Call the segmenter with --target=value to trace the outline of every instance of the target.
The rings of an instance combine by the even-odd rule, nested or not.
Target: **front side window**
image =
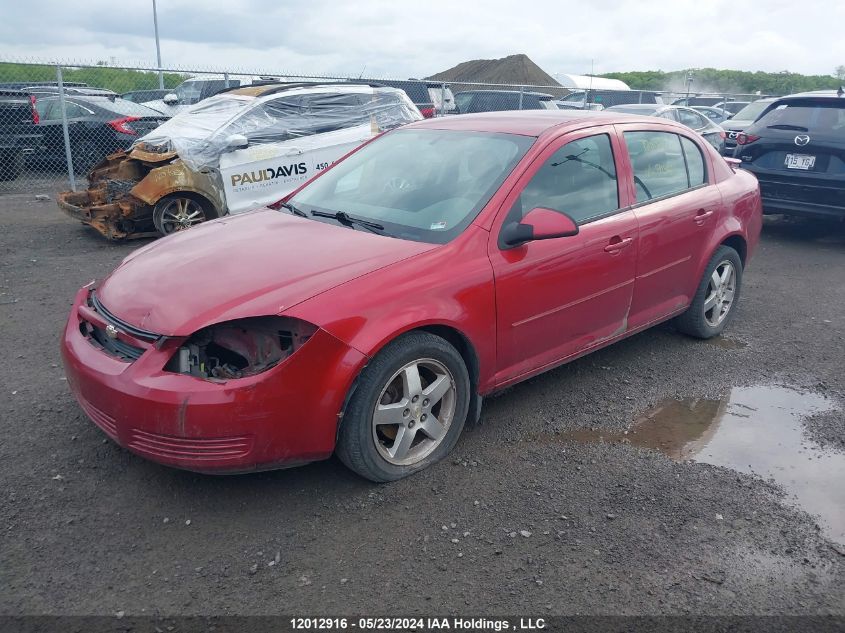
[[[301,190],[290,202],[309,215],[313,211],[328,213],[342,212],[383,225],[385,235],[432,243],[446,243],[462,232],[481,210],[536,139],[520,135],[428,129],[407,129],[390,133],[367,145]],[[333,220],[312,216],[316,220],[329,222]]]
[[[693,142],[675,133],[651,131],[624,132],[624,136],[631,160],[636,191],[636,202],[639,203],[676,194],[706,182],[703,156],[698,148]]]
[[[565,213],[580,225],[619,209],[617,177],[614,158],[609,135],[601,134],[569,142],[554,153],[537,172],[525,187],[517,200],[509,218],[518,221],[533,208],[541,207]]]

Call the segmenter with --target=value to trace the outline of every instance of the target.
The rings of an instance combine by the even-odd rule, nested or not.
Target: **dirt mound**
[[[459,64],[448,70],[432,75],[427,79],[452,82],[467,82],[513,84],[540,86],[556,86],[560,84],[524,54],[516,54],[499,59],[483,59],[467,61]]]

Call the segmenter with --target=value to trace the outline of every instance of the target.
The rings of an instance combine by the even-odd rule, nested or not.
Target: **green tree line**
[[[691,92],[757,93],[779,95],[812,90],[835,89],[845,82],[845,67],[838,67],[835,75],[806,75],[785,71],[778,72],[746,71],[706,68],[671,71],[639,71],[608,73],[600,76],[621,80],[629,85],[632,89],[686,91],[685,84],[688,72],[692,72]]]
[[[62,67],[63,81],[85,83],[92,87],[108,89],[118,93],[122,93],[134,90],[155,89],[159,88],[157,72],[111,68],[103,66],[81,68],[75,67]],[[12,63],[0,63],[0,84],[7,82],[55,82],[57,79],[55,66]],[[163,73],[165,88],[172,88],[183,82],[188,76],[180,73]]]

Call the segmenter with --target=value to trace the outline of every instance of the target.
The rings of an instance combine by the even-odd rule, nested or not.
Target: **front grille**
[[[83,322],[83,334],[87,334],[89,339],[97,343],[99,347],[111,355],[125,360],[132,361],[137,360],[146,351],[142,348],[131,345],[116,338],[112,338],[107,335],[105,331],[93,324]]]
[[[113,440],[117,441],[117,428],[114,418],[97,408],[83,397],[79,394],[78,401],[81,407],[88,417]]]
[[[157,341],[161,336],[156,333],[141,329],[129,324],[110,313],[100,302],[97,296],[96,291],[92,290],[89,296],[89,304],[96,312],[102,316],[104,320],[136,338],[153,342]]]
[[[231,459],[240,458],[248,454],[252,448],[253,440],[252,436],[238,436],[218,438],[188,438],[163,435],[137,429],[132,429],[128,447],[136,451],[158,457],[174,459],[211,460]]]

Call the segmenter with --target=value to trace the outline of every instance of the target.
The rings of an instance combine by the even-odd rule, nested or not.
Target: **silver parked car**
[[[721,126],[715,123],[699,112],[688,107],[656,104],[627,104],[606,108],[604,111],[653,116],[678,122],[689,127],[701,135],[720,152],[724,152],[725,131]]]

